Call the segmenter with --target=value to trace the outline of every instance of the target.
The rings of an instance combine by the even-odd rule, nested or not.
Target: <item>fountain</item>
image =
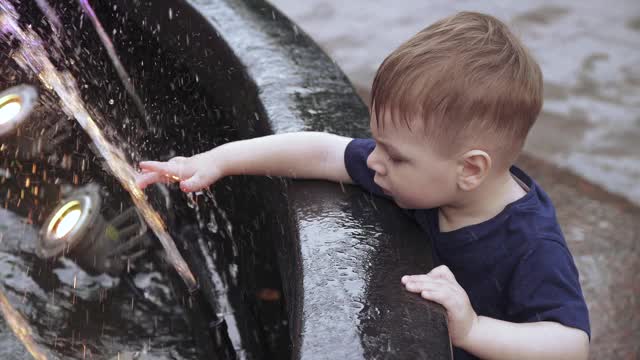
[[[40,256],[55,258],[63,253],[94,273],[135,274],[150,259],[158,266],[181,263],[158,246],[162,233],[145,231],[158,225],[139,204],[142,197],[130,183],[128,170],[109,161],[109,153],[130,162],[197,153],[228,141],[281,132],[304,130],[329,131],[349,136],[367,136],[367,110],[341,71],[306,35],[267,2],[254,0],[132,1],[95,1],[90,4],[102,25],[97,32],[86,1],[64,1],[46,5],[40,0],[39,8],[23,3],[16,5],[21,27],[40,35],[44,48],[62,47],[62,56],[50,56],[51,72],[69,73],[77,85],[77,98],[85,104],[82,119],[94,119],[106,142],[118,144],[118,150],[101,148],[93,128],[74,121],[61,104],[73,99],[69,94],[54,93],[39,76],[19,66],[13,58],[1,58],[0,90],[28,83],[40,94],[32,112],[1,137],[0,185],[5,208],[40,230]],[[177,247],[200,287],[193,293],[185,267],[166,271],[178,300],[182,298],[201,358],[223,358],[370,358],[385,355],[400,358],[450,358],[450,348],[443,309],[402,290],[399,279],[402,274],[425,272],[431,268],[430,244],[399,210],[385,200],[373,198],[354,187],[319,182],[236,176],[221,181],[209,191],[187,197],[174,187],[157,186],[146,191],[146,199],[159,216]],[[87,238],[112,240],[106,248],[117,248],[128,260],[115,264],[118,257],[100,257],[106,247],[79,246]],[[114,49],[104,48],[104,34],[110,35]],[[46,239],[72,239],[64,246]],[[18,40],[1,45],[13,49],[14,56]],[[113,54],[119,55],[121,67],[112,64]],[[61,37],[45,37],[57,28]],[[46,18],[40,9],[57,14]]]

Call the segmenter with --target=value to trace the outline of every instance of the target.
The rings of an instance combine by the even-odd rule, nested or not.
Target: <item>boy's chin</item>
[[[393,197],[392,199],[396,205],[397,206],[402,209],[410,209],[408,210],[417,209],[426,209],[431,207],[429,206],[425,206],[424,204],[420,204],[414,201],[410,202],[402,201],[404,200]]]
[[[410,207],[405,204],[405,203],[398,199],[394,197],[392,199],[398,207],[402,208],[403,209],[409,209]]]

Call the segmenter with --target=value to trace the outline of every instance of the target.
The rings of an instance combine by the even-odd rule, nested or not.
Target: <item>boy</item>
[[[376,194],[390,198],[412,215],[433,241],[435,259],[443,264],[427,274],[405,276],[400,280],[407,290],[443,305],[446,309],[455,358],[526,359],[587,359],[590,333],[588,313],[579,284],[577,271],[556,219],[554,208],[545,192],[520,169],[512,166],[542,106],[542,76],[538,65],[502,22],[488,15],[465,12],[441,20],[420,32],[388,56],[378,70],[372,88],[371,129],[374,139],[351,139],[324,133],[288,133],[229,143],[189,158],[178,157],[165,162],[142,162],[138,182],[141,187],[160,181],[179,181],[183,192],[197,191],[228,175],[243,174],[288,176],[296,178],[319,178],[338,182],[355,183]]]

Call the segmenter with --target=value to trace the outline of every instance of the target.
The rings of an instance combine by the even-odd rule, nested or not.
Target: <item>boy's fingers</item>
[[[428,276],[430,276],[436,278],[451,280],[456,281],[455,277],[448,267],[444,265],[442,265],[435,268],[429,272]]]
[[[174,163],[161,162],[151,161],[146,161],[138,163],[142,171],[162,173],[174,178],[171,180],[178,181],[182,177],[180,173],[181,173],[185,165],[181,165]]]
[[[436,302],[444,306],[448,313],[451,311],[451,301],[453,300],[453,296],[448,288],[428,288],[423,290],[420,294],[422,298]]]
[[[138,163],[141,170],[151,171],[158,172],[167,172],[167,170],[172,167],[171,166],[168,162],[152,161],[143,161]]]
[[[426,280],[414,281],[410,281],[405,284],[406,290],[412,292],[420,292],[426,289],[438,289],[452,286],[449,283],[443,280],[435,279],[424,279]]]
[[[164,170],[164,166],[162,165],[166,164],[165,162],[151,161],[141,161],[143,162],[139,162],[139,166],[142,171],[160,171]]]
[[[406,275],[401,278],[401,282],[404,284],[411,281],[422,281],[426,279],[439,279],[451,281],[456,281],[455,277],[448,267],[444,265],[442,265],[432,269],[428,274],[412,275]]]
[[[195,175],[188,179],[181,181],[180,186],[181,190],[184,192],[191,192],[200,190],[208,185],[205,180],[202,176],[196,173]]]
[[[406,285],[408,282],[413,280],[414,276],[413,276],[406,275],[401,278],[401,283]]]
[[[408,282],[410,283],[405,284],[405,289],[410,292],[419,292],[423,290],[423,287],[421,286],[417,283],[413,282]]]
[[[151,183],[153,182],[153,178],[155,177],[154,173],[140,173],[136,174],[135,179],[137,186],[143,189]]]
[[[159,173],[151,172],[147,172],[149,173],[144,173],[136,175],[136,184],[142,189],[146,188],[149,185],[159,182],[167,182],[167,181],[166,177]]]
[[[406,275],[401,278],[401,282],[404,284],[405,284],[412,281],[419,281],[428,278],[426,274],[423,274],[419,275]]]
[[[437,290],[423,290],[420,294],[421,297],[425,299],[433,301],[440,304],[445,307],[446,310],[448,310],[445,304],[444,303],[444,298],[443,294],[439,291]]]

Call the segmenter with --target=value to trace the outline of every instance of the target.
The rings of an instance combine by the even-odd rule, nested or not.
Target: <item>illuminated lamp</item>
[[[7,134],[13,131],[20,123],[26,119],[33,109],[37,101],[38,95],[36,88],[29,85],[19,85],[6,89],[0,93],[0,136]]]
[[[106,273],[116,276],[129,269],[135,260],[145,253],[150,241],[147,235],[147,227],[135,207],[130,207],[108,221],[102,214],[102,199],[99,187],[95,184],[89,184],[82,187],[73,189],[65,194],[57,207],[52,211],[40,230],[39,242],[36,253],[42,258],[54,258],[65,256],[73,259],[86,271],[96,273]]]

